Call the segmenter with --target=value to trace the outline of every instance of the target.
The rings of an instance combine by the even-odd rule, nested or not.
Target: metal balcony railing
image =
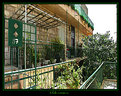
[[[116,70],[116,62],[103,62],[94,72],[80,87],[80,89],[100,89],[100,88],[102,84],[103,80],[108,79],[115,79],[116,80],[117,79],[116,75],[117,77]],[[112,72],[114,74],[112,77]]]
[[[68,63],[75,64],[75,61],[74,60],[70,60],[70,61],[63,62],[49,65],[37,67],[36,68],[32,68],[20,70],[8,72],[5,73],[4,76],[5,77],[4,80],[5,81],[4,86],[5,89],[51,89],[52,87],[53,82],[54,84],[55,77],[57,78],[56,74],[55,73],[56,69],[59,65],[63,65]],[[100,87],[102,84],[103,80],[107,78],[110,79],[117,79],[116,70],[116,62],[103,62],[94,72],[85,82],[84,81],[80,87],[80,89],[100,89]],[[114,73],[112,73],[116,76],[111,76],[112,72],[113,69]],[[36,73],[35,71],[36,69]]]
[[[38,67],[34,68],[25,69],[8,72],[5,72],[4,75],[4,88],[7,89],[50,89],[55,77],[55,70],[57,66],[69,63],[74,63],[73,61],[75,60],[70,60],[72,61],[68,61],[54,64],[43,66]]]

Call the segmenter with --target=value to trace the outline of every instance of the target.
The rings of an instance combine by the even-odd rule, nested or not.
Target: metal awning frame
[[[56,16],[54,15],[56,14],[52,15],[48,13],[50,12],[46,12],[40,9],[37,4],[27,4],[27,10],[26,12],[25,10],[25,6],[23,3],[22,6],[17,10],[15,12],[11,17],[11,18],[19,20],[24,22],[25,20],[25,11],[26,13],[26,18],[27,16],[26,21],[26,22],[32,24],[37,25],[35,26],[40,27],[46,29],[54,28],[60,26],[62,24],[66,24],[66,23]]]

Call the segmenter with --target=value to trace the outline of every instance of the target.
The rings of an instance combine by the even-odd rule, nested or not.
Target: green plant
[[[51,65],[52,64],[54,63],[54,59],[52,57],[50,60]]]
[[[100,89],[101,85],[101,82],[97,81],[99,80],[94,80],[94,81],[88,89]]]
[[[67,46],[68,51],[70,54],[71,55],[67,57],[69,58],[73,58],[75,55],[75,48],[73,47]]]
[[[41,72],[37,71],[36,74],[36,81],[34,76],[33,78],[32,76],[31,81],[30,83],[29,81],[29,86],[31,86],[35,85],[35,81],[36,83],[36,89],[42,89],[49,88],[50,87],[48,82],[49,80],[48,74],[43,74],[42,76],[38,74]],[[48,85],[48,86],[47,87],[47,85]]]
[[[59,58],[62,57],[63,60],[64,60],[64,54],[63,53],[64,53],[64,43],[59,38],[59,37],[57,37],[51,40],[51,42],[54,42],[52,43],[52,49],[54,54],[54,56],[53,56],[55,59],[58,59]],[[57,58],[57,57],[59,57]]]
[[[118,62],[117,61],[117,56],[116,43],[112,40],[114,39],[110,38],[110,33],[108,32],[104,34],[103,35],[99,34],[98,33],[91,36],[85,37],[86,38],[82,39],[83,43],[83,56],[86,56],[87,58],[84,62],[84,66],[86,67],[85,69],[86,75],[86,79],[94,72],[99,65],[100,64],[104,61]],[[110,69],[108,67],[107,70],[105,67],[104,70],[106,69],[110,74],[111,71],[109,72]],[[106,77],[107,74],[108,73],[104,73]],[[116,70],[111,70],[114,71]],[[114,73],[113,71],[112,73]]]
[[[27,67],[26,65],[27,68],[31,68],[33,64],[35,67],[35,46],[28,44],[26,44],[26,56],[26,60],[30,62],[26,63]],[[24,50],[25,47],[23,46],[19,48],[22,53],[22,61],[24,61],[24,53],[25,55]],[[42,53],[38,52],[37,51],[36,56],[37,64],[40,60],[41,54]]]
[[[60,73],[60,77],[59,75],[55,81],[55,85],[56,85],[58,89],[78,89],[82,83],[82,79],[83,79],[82,75],[82,71],[84,67],[83,65],[80,69],[79,67],[76,63],[74,64],[69,63],[69,64],[62,65],[58,66],[58,71],[62,72]]]
[[[42,55],[44,59],[45,58],[47,60],[51,60],[52,61],[52,59],[60,59],[61,57],[64,61],[64,53],[63,55],[64,51],[64,45],[62,41],[57,37],[53,39],[52,38],[51,42],[48,43],[48,45],[44,45],[43,48],[43,50],[41,51],[43,55]],[[43,53],[44,53],[45,54],[43,54]],[[58,61],[59,60],[57,60],[57,61]],[[52,63],[53,62],[51,62],[51,63]]]

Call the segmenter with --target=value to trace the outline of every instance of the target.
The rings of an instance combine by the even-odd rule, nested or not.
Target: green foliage
[[[109,64],[105,66],[104,66],[103,70],[104,68],[103,72],[104,74],[103,75],[104,79],[116,79],[117,78],[116,69],[116,64]]]
[[[55,59],[57,59],[57,57],[61,58],[60,57],[64,60],[64,53],[63,55],[64,51],[64,45],[62,41],[57,37],[57,38],[52,39],[51,42],[50,46],[45,46],[45,59],[52,59],[50,60]]]
[[[99,80],[94,80],[94,81],[88,89],[100,89],[101,85],[101,82],[97,81]]]
[[[31,62],[27,63],[27,68],[31,68],[33,63],[34,67],[35,65],[35,46],[28,44],[26,44],[26,60]],[[41,56],[41,53],[37,53],[36,58],[37,60],[37,64],[38,63]],[[24,46],[22,46],[21,48],[20,46],[20,51],[23,52],[23,55],[24,53]],[[22,55],[23,61],[24,61],[24,54],[23,57]]]
[[[67,46],[68,50],[69,48],[70,56],[67,57],[69,58],[73,58],[75,55],[75,48]]]
[[[83,39],[84,44],[83,45],[84,55],[88,56],[90,58],[88,58],[90,61],[99,62],[99,63],[103,61],[116,61],[117,57],[116,59],[117,55],[116,57],[116,46],[113,40],[109,38],[110,35],[108,31],[107,33],[103,35],[96,33],[98,34],[95,34],[92,36],[85,37],[85,39]],[[92,53],[94,54],[89,54]]]
[[[49,60],[52,56],[53,55],[49,53],[52,53],[51,45],[44,45],[43,48],[44,49],[40,52],[45,53],[43,54],[43,58],[45,58],[47,60]]]
[[[53,50],[56,56],[57,53],[58,54],[61,56],[63,53],[62,53],[64,50],[64,43],[57,37],[51,40],[52,43],[53,41],[52,46]]]
[[[57,74],[60,70],[61,73],[59,77],[58,75],[58,77],[55,81],[55,83],[58,89],[78,89],[82,83],[82,79],[83,79],[82,75],[82,71],[84,67],[82,66],[80,69],[79,67],[76,63],[72,64],[68,63],[70,64],[60,65],[58,67],[59,71],[58,69]],[[53,88],[55,87],[54,85]]]
[[[91,36],[86,37],[82,40],[83,42],[83,56],[87,56],[87,58],[84,63],[84,66],[87,68],[85,69],[87,76],[86,74],[87,78],[86,79],[92,74],[99,65],[100,64],[104,61],[108,61],[115,62],[117,61],[117,57],[116,44],[113,40],[114,39],[110,38],[110,33],[108,32],[103,35],[99,34],[98,33]]]
[[[37,71],[36,76],[36,80],[35,80],[35,76],[33,77],[31,77],[31,81],[29,82],[29,86],[31,86],[35,85],[35,81],[36,83],[36,86],[37,84],[36,89],[44,89],[48,86],[45,86],[48,84],[48,80],[49,80],[48,74],[44,74],[43,76],[39,75],[39,71]],[[49,86],[48,87],[49,89]]]

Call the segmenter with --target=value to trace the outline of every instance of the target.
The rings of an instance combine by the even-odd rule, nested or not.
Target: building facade
[[[65,50],[67,49],[68,47],[72,47],[76,53],[76,48],[79,47],[82,42],[81,39],[86,36],[91,35],[93,34],[94,26],[94,25],[91,20],[88,16],[88,9],[85,4],[27,4],[26,14],[25,12],[25,5],[23,4],[5,4],[4,7],[4,17],[7,18],[11,18],[16,19],[23,22],[34,24],[36,27],[36,36],[37,40],[43,41],[47,41],[47,42],[57,37],[62,41],[65,46]],[[11,64],[10,63],[10,48],[8,45],[8,20],[5,19],[5,65]],[[66,56],[67,52],[65,51],[65,58]],[[34,38],[34,36],[32,37],[31,35],[31,38]],[[27,30],[29,29],[28,27]],[[25,16],[26,15],[26,18]]]

